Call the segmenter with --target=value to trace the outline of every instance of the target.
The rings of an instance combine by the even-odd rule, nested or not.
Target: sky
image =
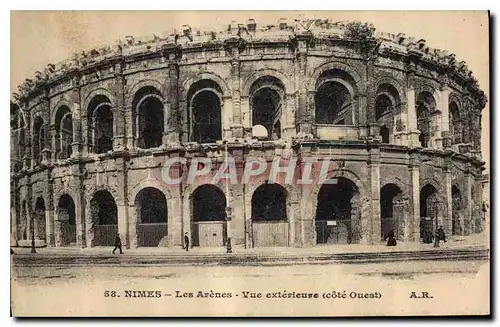
[[[489,99],[489,30],[487,12],[435,11],[388,12],[382,11],[325,11],[313,12],[291,11],[121,11],[75,11],[71,12],[53,11],[13,11],[11,15],[11,93],[17,91],[17,86],[26,78],[33,78],[35,71],[44,69],[48,63],[56,63],[68,58],[75,52],[79,52],[103,45],[110,45],[128,35],[139,37],[154,34],[161,36],[165,32],[175,28],[179,29],[184,24],[190,25],[194,31],[211,29],[222,30],[232,21],[244,23],[250,18],[254,18],[258,24],[274,24],[281,18],[295,19],[300,17],[329,19],[333,21],[349,21],[354,20],[373,23],[378,31],[396,34],[404,33],[408,36],[425,39],[430,47],[443,49],[455,53],[458,61],[465,60]],[[487,170],[489,172],[489,101],[482,115],[482,151]]]

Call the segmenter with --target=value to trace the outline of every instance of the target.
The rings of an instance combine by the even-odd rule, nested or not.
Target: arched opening
[[[93,235],[91,238],[91,246],[114,246],[115,238],[118,232],[118,227],[117,206],[111,193],[105,190],[100,190],[94,194],[90,202],[91,230]]]
[[[16,150],[17,152],[17,159],[18,159],[15,163],[15,167],[16,171],[17,171],[21,170],[23,166],[23,162],[25,147],[25,128],[20,128],[18,134],[18,138],[17,142],[18,146]]]
[[[46,214],[45,209],[46,211],[45,203],[43,197],[38,197],[36,200],[35,205],[34,218],[35,234],[35,238],[39,240],[46,241]]]
[[[113,114],[110,101],[105,95],[98,95],[91,100],[88,109],[88,120],[89,126],[88,130],[89,132],[88,138],[90,141],[89,147],[90,152],[96,153],[98,154],[105,153],[113,149]]]
[[[458,106],[455,102],[451,102],[449,105],[449,113],[450,131],[452,138],[452,144],[458,144],[462,142],[462,130],[460,112]]]
[[[316,230],[316,244],[347,244],[358,243],[360,238],[359,217],[360,212],[359,207],[359,192],[355,184],[349,179],[342,177],[338,177],[336,184],[326,184],[322,185],[318,194],[315,222]]]
[[[190,140],[194,142],[203,143],[214,143],[222,138],[222,116],[221,112],[222,108],[222,92],[220,86],[216,83],[210,80],[201,80],[192,85],[188,93],[188,103],[190,115]]]
[[[353,111],[352,96],[347,88],[342,83],[335,81],[326,81],[317,88],[315,95],[315,119],[316,123],[321,124],[346,125],[353,125]]]
[[[375,107],[376,115],[376,120],[378,121],[383,117],[388,114],[393,110],[394,106],[394,105],[391,100],[388,96],[384,94],[377,95]]]
[[[14,131],[24,127],[24,118],[22,113],[21,110],[18,105],[12,102],[10,102],[10,129]]]
[[[419,93],[416,103],[417,119],[417,127],[420,132],[419,141],[420,139],[421,146],[425,148],[430,146],[431,128],[431,116],[434,112],[436,108],[436,102],[432,94],[426,91]]]
[[[146,187],[139,192],[136,197],[135,204],[137,212],[137,243],[139,247],[150,247],[167,246],[167,241],[168,230],[167,226],[168,220],[167,203],[165,195],[158,189],[151,187]]]
[[[406,222],[402,221],[404,213],[401,211],[406,209],[398,202],[402,196],[402,192],[400,188],[394,184],[386,184],[381,188],[380,193],[381,226],[381,239],[384,241],[392,230],[396,238],[400,239],[404,232],[402,226]]]
[[[280,80],[274,77],[266,76],[267,77],[262,77],[253,83],[250,89],[250,93],[252,116],[252,126],[261,125],[266,128],[268,135],[268,139],[275,140],[279,139],[281,136],[281,123],[280,121],[282,114],[285,101],[285,90],[284,86]]]
[[[388,127],[384,125],[385,126],[381,126],[380,129],[379,135],[380,135],[382,143],[390,143],[390,131]]]
[[[34,122],[33,129],[33,153],[34,159],[36,164],[40,164],[42,160],[42,151],[45,147],[46,131],[44,120],[40,117],[36,117]]]
[[[14,172],[19,172],[22,168],[22,160],[24,156],[25,142],[25,130],[24,132],[25,124],[23,115],[18,105],[11,102],[10,105],[10,118],[11,140],[11,156],[13,156],[13,160],[11,162],[12,168]]]
[[[161,146],[162,142],[162,138],[164,131],[164,107],[161,94],[156,88],[149,86],[142,88],[136,93],[132,104],[134,116],[134,134],[137,141],[137,147],[147,149]]]
[[[382,143],[390,143],[392,142],[394,126],[394,119],[395,115],[399,114],[401,110],[401,100],[397,90],[392,84],[384,83],[379,85],[377,89],[375,103],[375,119],[379,126],[381,126],[380,131],[380,135],[382,138]]]
[[[58,228],[58,234],[60,238],[57,243],[61,246],[67,246],[76,245],[76,237],[77,233],[76,228],[76,217],[75,204],[71,196],[67,194],[65,194],[60,197],[58,205],[58,215],[56,223],[56,228]]]
[[[439,213],[439,202],[438,191],[434,186],[430,184],[426,184],[420,191],[420,237],[424,243],[432,243],[435,227],[435,220]]]
[[[287,219],[287,210],[286,191],[280,184],[265,184],[258,187],[254,192],[252,196],[252,239],[254,247],[273,246],[289,246],[289,225]]]
[[[452,235],[462,235],[461,217],[463,208],[462,205],[461,193],[457,186],[453,184],[452,189]]]
[[[207,184],[198,187],[191,195],[192,217],[192,246],[209,247],[223,246],[226,239],[227,228],[226,223],[226,199],[224,194],[217,186]]]
[[[72,153],[73,133],[73,129],[72,118],[70,109],[66,106],[61,106],[57,111],[55,124],[56,130],[56,152],[59,159],[65,159],[70,157]]]

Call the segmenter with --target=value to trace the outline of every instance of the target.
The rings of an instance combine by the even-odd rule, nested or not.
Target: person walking
[[[184,236],[185,249],[187,253],[189,250],[189,245],[190,241],[187,231]]]
[[[117,233],[115,240],[115,247],[112,252],[114,254],[117,249],[119,249],[121,255],[122,253],[123,255],[121,240],[119,234]]]

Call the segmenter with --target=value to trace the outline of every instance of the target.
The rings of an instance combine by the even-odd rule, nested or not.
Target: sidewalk
[[[434,244],[425,244],[413,242],[404,243],[406,242],[399,241],[396,247],[389,247],[382,243],[374,245],[356,244],[348,245],[344,244],[338,245],[321,245],[303,248],[287,247],[274,247],[252,248],[246,249],[241,246],[233,246],[233,256],[283,257],[306,256],[325,256],[334,254],[393,253],[404,252],[441,251],[467,249],[471,250],[476,249],[489,249],[487,238],[482,234],[475,234],[466,237],[458,236],[451,236],[446,243],[440,242],[440,248],[434,248]],[[228,256],[224,247],[204,248],[194,247],[187,252],[180,247],[171,248],[163,247],[156,247],[152,248],[144,247],[135,249],[123,249],[124,255],[131,256],[208,257]],[[111,251],[114,247],[99,247],[89,248],[67,247],[47,247],[36,249],[37,254],[47,255],[90,256],[102,255],[107,256],[112,255]],[[12,248],[16,254],[30,254],[31,248]]]

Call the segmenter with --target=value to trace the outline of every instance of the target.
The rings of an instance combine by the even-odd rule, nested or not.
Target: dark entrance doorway
[[[38,197],[36,201],[35,208],[34,222],[35,230],[35,237],[36,239],[46,241],[46,220],[45,209],[46,211],[44,199],[42,197]]]
[[[317,203],[315,224],[316,228],[316,244],[346,244],[357,243],[360,237],[359,232],[359,193],[355,184],[347,178],[339,177],[336,184],[325,184],[321,186],[318,196],[318,203]]]
[[[394,204],[401,196],[402,192],[400,188],[394,184],[386,184],[381,188],[380,195],[381,224],[381,239],[384,240],[388,237],[390,231],[393,231],[396,238],[399,239],[403,231],[402,230],[401,225],[402,213],[398,211]]]
[[[76,228],[76,224],[75,205],[73,199],[67,194],[65,194],[60,197],[59,201],[58,210],[58,215],[56,223],[56,227],[58,230],[59,239],[57,242],[59,246],[65,246],[76,245],[76,237],[77,233]]]
[[[226,219],[226,199],[224,193],[216,186],[207,184],[198,187],[191,195],[192,205],[192,246],[211,247],[223,246],[226,239],[227,230]]]
[[[452,188],[452,235],[461,235],[462,233],[462,229],[461,222],[462,206],[461,193],[457,186],[453,185]]]
[[[92,223],[91,231],[93,231],[93,235],[91,243],[91,246],[114,246],[115,238],[118,232],[117,206],[113,197],[107,190],[100,190],[95,193],[90,203],[91,225]],[[121,235],[123,243],[124,235]]]
[[[427,239],[426,235],[433,235],[435,227],[435,219],[438,213],[437,209],[436,204],[438,200],[438,194],[437,190],[432,184],[427,184],[420,190],[420,238],[429,243],[429,239]],[[430,242],[432,242],[432,237],[430,237]]]
[[[254,247],[275,246],[288,246],[289,226],[287,219],[287,214],[286,191],[280,184],[265,184],[258,187],[254,192],[252,196],[252,239]]]
[[[141,190],[136,197],[136,208],[138,217],[137,234],[137,243],[139,247],[156,247],[161,244],[166,245],[166,239],[168,232],[167,224],[168,220],[167,204],[165,196],[159,189],[148,187]]]

